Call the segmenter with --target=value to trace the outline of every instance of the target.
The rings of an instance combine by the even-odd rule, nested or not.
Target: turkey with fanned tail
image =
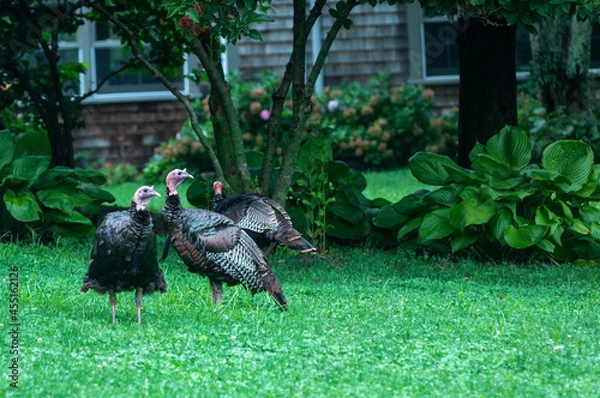
[[[116,324],[116,292],[136,290],[135,300],[138,317],[138,324],[141,324],[142,294],[151,294],[158,289],[163,294],[167,287],[162,270],[158,267],[156,248],[156,238],[150,213],[145,207],[154,196],[161,196],[151,187],[143,186],[136,191],[129,210],[109,213],[96,231],[89,264],[89,269],[83,279],[82,293],[91,289],[100,294],[105,294],[108,290],[112,312],[112,321]]]
[[[267,247],[265,251],[266,258],[277,245],[285,246],[297,252],[304,253],[313,253],[318,250],[309,242],[293,227],[290,217],[282,206],[269,197],[258,194],[237,194],[224,198],[222,192],[222,183],[216,180],[213,185],[214,193],[212,201],[212,210],[224,215],[233,220],[235,224],[246,231],[260,247]]]
[[[167,193],[165,204],[160,213],[168,235],[162,259],[166,258],[169,245],[173,246],[190,272],[206,276],[210,282],[213,303],[220,303],[222,299],[222,284],[225,283],[229,286],[241,284],[253,294],[264,291],[268,292],[282,309],[287,309],[287,300],[277,279],[271,270],[266,259],[254,241],[230,219],[223,215],[202,209],[184,209],[181,205],[177,187],[188,178],[194,178],[185,170],[175,169],[169,173],[166,179]]]

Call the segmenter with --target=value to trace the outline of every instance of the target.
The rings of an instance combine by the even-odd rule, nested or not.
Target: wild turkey
[[[239,194],[224,198],[222,194],[222,183],[216,180],[213,185],[214,195],[212,202],[212,210],[226,216],[234,221],[236,225],[245,230],[257,243],[261,247],[268,247],[265,251],[265,258],[279,244],[301,253],[312,253],[318,250],[309,242],[293,227],[290,217],[282,206],[273,200],[263,195],[257,194]]]
[[[91,289],[100,294],[105,294],[108,290],[112,312],[113,323],[116,323],[116,292],[136,290],[135,300],[138,316],[138,324],[141,324],[142,294],[151,294],[156,290],[165,293],[167,287],[162,270],[158,267],[156,248],[156,239],[150,214],[145,207],[154,196],[161,196],[151,187],[143,186],[135,192],[129,211],[123,211],[108,213],[101,224],[96,230],[94,243],[92,247],[88,273],[84,274],[82,292],[86,292]]]
[[[231,220],[223,215],[202,209],[183,209],[176,189],[186,178],[194,178],[185,170],[175,169],[169,173],[166,179],[167,193],[165,204],[160,213],[168,233],[167,244],[171,243],[190,272],[208,277],[212,293],[212,303],[220,303],[222,299],[222,284],[225,283],[229,286],[241,284],[253,294],[266,291],[273,297],[282,310],[287,308],[287,300],[277,279],[271,270],[263,254],[253,240]],[[163,253],[163,261],[167,254],[168,245]]]

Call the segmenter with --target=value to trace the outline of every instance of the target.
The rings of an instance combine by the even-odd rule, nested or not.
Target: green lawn
[[[524,267],[507,264],[482,264],[466,261],[455,263],[436,258],[416,258],[408,253],[375,251],[364,248],[337,248],[322,256],[293,255],[280,250],[270,262],[290,302],[290,310],[282,314],[265,293],[253,297],[240,287],[225,288],[223,305],[212,308],[208,281],[188,272],[172,252],[163,267],[169,284],[168,293],[144,297],[143,325],[137,326],[133,292],[118,295],[117,324],[112,326],[108,296],[79,292],[91,244],[67,241],[56,247],[30,245],[0,244],[5,286],[1,293],[6,304],[8,293],[8,267],[18,266],[20,279],[19,392],[24,396],[173,396],[322,397],[461,396],[503,397],[596,396],[600,390],[600,298],[598,269],[539,265]],[[6,374],[9,363],[6,333],[3,361]],[[5,396],[14,393],[5,379],[0,390]],[[7,327],[8,307],[1,322]]]
[[[91,397],[101,395],[123,397],[201,396],[248,397],[470,397],[596,397],[600,389],[600,269],[569,266],[496,264],[417,257],[409,252],[373,250],[367,247],[334,247],[325,254],[310,256],[280,250],[269,260],[289,300],[290,310],[282,314],[266,294],[252,296],[240,287],[225,288],[223,305],[212,307],[208,281],[188,272],[172,250],[163,267],[169,286],[167,294],[144,297],[143,324],[138,327],[133,292],[118,294],[117,325],[112,325],[108,296],[80,292],[83,275],[87,270],[91,241],[64,240],[57,247],[0,243],[0,256],[4,268],[2,299],[8,304],[10,267],[19,268],[19,393],[24,396]],[[381,173],[366,173],[368,198],[384,197],[394,202],[406,194],[423,187],[405,170]],[[128,205],[138,182],[110,188],[124,207]],[[4,362],[5,375],[11,362],[9,333],[5,333]],[[0,393],[6,396],[17,395],[5,377]],[[4,331],[10,330],[9,305],[0,319]],[[153,200],[156,212],[164,201]]]

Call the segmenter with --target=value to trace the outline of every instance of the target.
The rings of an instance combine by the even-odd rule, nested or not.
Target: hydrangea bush
[[[411,155],[419,151],[428,151],[455,157],[457,142],[457,109],[448,109],[437,117],[432,106],[434,90],[408,84],[395,87],[389,87],[387,75],[379,75],[372,80],[370,85],[362,86],[357,83],[345,85],[336,88],[326,87],[323,96],[313,96],[313,109],[305,127],[305,135],[317,136],[326,132],[331,143],[334,159],[345,161],[355,169],[383,169],[405,166]],[[246,149],[259,152],[265,150],[267,125],[271,115],[271,96],[276,88],[277,78],[273,72],[265,71],[257,81],[245,81],[237,74],[231,74],[230,81],[234,100],[244,133],[243,138]],[[173,139],[157,148],[155,157],[144,172],[144,177],[150,179],[160,171],[170,167],[179,167],[185,164],[189,168],[195,168],[198,173],[212,168],[205,151],[189,127],[185,127],[180,134],[180,139]],[[210,139],[213,135],[207,98],[196,103],[200,120],[204,120],[201,126]],[[292,103],[289,99],[285,104],[279,131],[285,131],[290,127],[292,119]],[[282,154],[283,136],[275,154]],[[160,181],[162,175],[155,178]]]

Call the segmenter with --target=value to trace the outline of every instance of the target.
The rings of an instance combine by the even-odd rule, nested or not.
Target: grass
[[[451,262],[441,258],[418,258],[403,252],[340,248],[321,256],[302,256],[280,251],[270,260],[289,300],[290,310],[282,314],[266,294],[252,296],[240,287],[225,288],[223,305],[212,307],[208,281],[188,272],[172,252],[163,267],[169,284],[168,293],[144,297],[143,325],[137,326],[133,292],[118,294],[117,324],[112,326],[107,296],[79,293],[91,242],[65,242],[55,247],[13,244],[0,244],[4,268],[19,266],[20,367],[19,392],[24,396],[97,396],[101,390],[106,396],[305,396],[309,397],[466,396],[504,397],[595,396],[600,389],[597,371],[600,364],[600,282],[597,268],[557,267],[544,265],[521,267],[510,264],[482,264],[469,261]],[[2,293],[5,304],[8,294],[7,274],[5,270]],[[14,393],[5,380],[0,389],[6,397]],[[7,306],[2,324],[7,327]],[[10,359],[3,355],[5,370]]]
[[[112,325],[108,296],[79,292],[92,243],[68,240],[53,247],[30,244],[0,244],[0,257],[4,266],[2,300],[8,303],[10,267],[19,267],[19,370],[20,396],[96,396],[101,392],[108,396],[210,396],[393,397],[455,397],[472,396],[501,397],[596,396],[600,388],[597,370],[600,365],[600,277],[598,268],[539,265],[523,266],[417,257],[408,252],[339,247],[319,256],[296,255],[281,249],[269,260],[290,302],[290,310],[282,314],[266,294],[251,295],[240,287],[225,288],[223,305],[212,307],[208,281],[188,272],[172,250],[163,267],[169,286],[167,294],[144,296],[143,325],[137,326],[133,292],[118,294],[117,325]],[[366,174],[369,186],[364,194],[396,201],[399,188],[411,192],[422,187],[406,170]],[[138,182],[109,188],[127,206]],[[7,379],[0,386],[0,395],[17,395]],[[9,330],[8,304],[0,320],[3,330]],[[9,356],[3,356],[5,370],[11,362]],[[5,332],[5,354],[11,344]]]

